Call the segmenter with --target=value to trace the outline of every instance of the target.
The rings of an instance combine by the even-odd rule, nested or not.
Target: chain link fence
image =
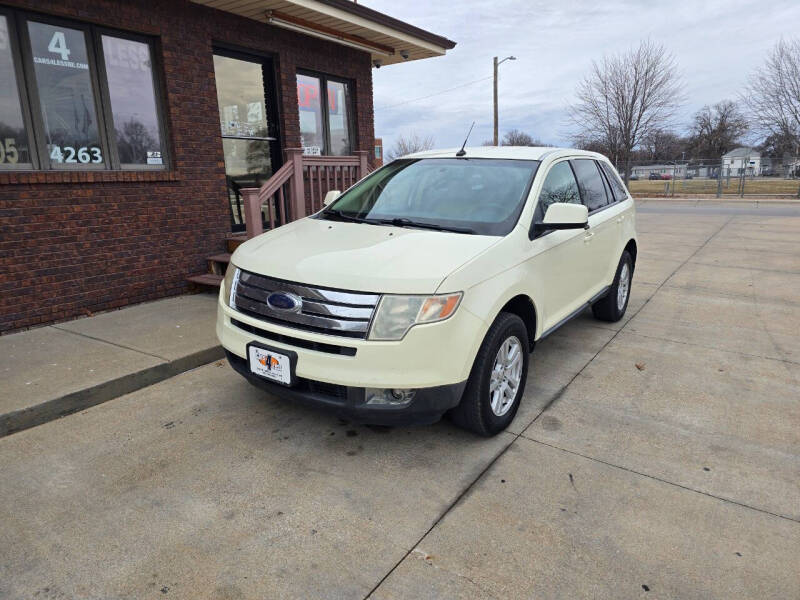
[[[684,161],[636,161],[631,163],[628,187],[634,197],[751,197],[774,198],[800,197],[800,157],[773,159],[744,155],[739,157],[708,159],[695,159]],[[624,178],[625,164],[616,165],[619,175]]]

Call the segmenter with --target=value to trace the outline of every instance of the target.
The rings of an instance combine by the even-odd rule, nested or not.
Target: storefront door
[[[243,231],[245,227],[241,188],[262,186],[280,165],[280,150],[278,141],[276,95],[272,85],[274,80],[271,60],[255,58],[228,51],[215,51],[214,58],[215,74],[228,194],[231,210],[232,231]]]

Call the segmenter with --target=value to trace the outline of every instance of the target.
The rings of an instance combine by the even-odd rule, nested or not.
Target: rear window
[[[577,178],[583,204],[587,206],[589,212],[600,209],[608,204],[608,200],[603,179],[594,160],[588,159],[577,159],[571,161]]]

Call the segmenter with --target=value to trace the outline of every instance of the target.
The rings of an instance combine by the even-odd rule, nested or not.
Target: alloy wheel
[[[490,379],[489,392],[490,407],[496,416],[503,416],[512,408],[521,382],[523,362],[523,349],[520,340],[515,336],[510,336],[501,344],[494,361]]]

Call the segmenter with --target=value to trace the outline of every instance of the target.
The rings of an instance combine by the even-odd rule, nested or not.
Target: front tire
[[[490,437],[504,430],[514,418],[519,406],[526,382],[529,357],[529,345],[527,329],[522,319],[518,315],[502,312],[489,329],[477,354],[460,404],[451,411],[450,416],[457,425],[483,436]]]
[[[614,280],[606,296],[596,302],[592,306],[594,317],[600,320],[611,322],[619,321],[625,314],[629,300],[633,270],[633,259],[629,252],[624,250],[620,259]]]

